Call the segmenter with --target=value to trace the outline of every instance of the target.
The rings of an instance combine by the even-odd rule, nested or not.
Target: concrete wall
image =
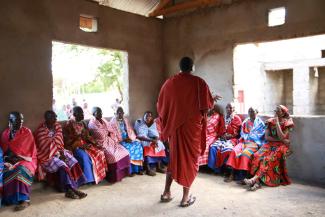
[[[298,0],[294,1],[284,0],[266,0],[264,1],[243,1],[227,7],[204,9],[200,11],[180,17],[175,17],[167,19],[164,24],[164,57],[166,73],[171,75],[178,71],[177,64],[179,59],[184,55],[188,55],[194,58],[196,65],[196,70],[209,84],[212,90],[220,93],[224,96],[224,100],[220,103],[225,104],[233,99],[234,95],[233,88],[233,49],[235,45],[241,43],[266,41],[325,33],[325,13],[322,12],[325,7],[325,1],[321,0]],[[282,26],[274,27],[267,27],[267,10],[284,5],[287,9],[286,24]]]
[[[293,154],[288,157],[286,161],[287,163],[288,174],[291,179],[325,187],[325,147],[324,143],[325,139],[323,131],[323,127],[325,124],[325,116],[292,116],[295,125],[293,130],[290,135],[291,144],[290,144]],[[265,121],[272,116],[267,116],[263,115],[259,116]],[[247,114],[243,114],[244,117],[247,117]]]
[[[267,114],[272,114],[276,105],[277,105],[281,104],[286,105],[292,115],[293,109],[293,74],[292,70],[281,70],[279,71],[269,71],[265,72],[266,76],[266,79],[264,93],[265,96],[264,101],[260,102],[265,105],[264,106],[263,112]]]
[[[315,72],[313,68],[310,69],[310,88],[312,89],[311,92],[311,102],[313,110],[312,112],[315,114],[321,115],[325,114],[325,67],[319,67],[318,70],[318,77],[315,77]]]
[[[293,154],[287,160],[287,164],[288,168],[289,176],[297,180],[301,180],[310,183],[312,183],[323,186],[325,187],[325,138],[324,134],[325,118],[324,116],[311,116],[306,117],[294,117],[295,128],[291,135],[291,143]]]
[[[129,101],[130,115],[133,120],[142,115],[145,110],[155,110],[156,98],[164,78],[162,58],[162,23],[159,19],[148,18],[108,8],[86,0],[14,0],[1,2],[0,12],[1,16],[0,25],[1,32],[0,37],[0,130],[7,126],[7,114],[13,110],[21,111],[25,116],[26,126],[33,128],[41,121],[44,111],[51,108],[52,93],[51,54],[52,40],[110,49],[124,50],[128,52],[129,74]],[[79,29],[79,14],[85,14],[98,17],[99,27],[98,33],[85,33]]]
[[[243,1],[228,7],[204,9],[200,11],[179,17],[175,17],[165,20],[163,34],[165,71],[169,76],[178,71],[177,65],[180,58],[185,55],[193,57],[196,64],[196,73],[204,78],[208,83],[213,91],[220,93],[225,98],[220,102],[223,106],[229,101],[233,100],[235,94],[233,90],[234,81],[233,62],[233,48],[238,44],[244,43],[269,41],[321,34],[325,34],[325,14],[323,10],[325,7],[325,1],[321,0],[267,0],[263,1]],[[288,164],[289,174],[292,178],[302,180],[312,183],[320,184],[325,186],[325,148],[324,143],[325,139],[323,127],[325,123],[325,117],[296,117],[294,119],[296,126],[292,136],[292,146],[294,153],[288,160]],[[285,25],[271,28],[267,26],[267,10],[284,5],[287,9],[286,21]],[[251,79],[252,85],[259,85],[257,80],[252,75]],[[296,75],[292,75],[294,79],[287,79],[288,82],[296,79]],[[248,69],[247,76],[251,76]],[[291,90],[297,88],[291,86]],[[286,98],[293,96],[283,96]],[[303,101],[305,104],[310,102]]]

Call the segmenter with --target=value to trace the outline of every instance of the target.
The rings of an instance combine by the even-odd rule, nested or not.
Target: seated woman
[[[287,172],[285,161],[286,157],[291,154],[289,147],[290,143],[289,136],[290,131],[292,131],[294,124],[292,119],[289,114],[289,110],[283,105],[276,106],[275,114],[275,118],[271,118],[266,121],[266,127],[265,136],[266,142],[254,155],[250,172],[253,177],[250,179],[244,179],[244,182],[249,186],[249,190],[254,191],[261,187],[261,182],[268,186],[277,186],[281,184],[284,185],[290,184],[290,181]]]
[[[213,108],[209,111],[207,120],[206,141],[206,149],[203,155],[199,157],[199,166],[206,165],[208,164],[208,158],[210,147],[213,143],[214,143],[224,134],[225,128],[224,118],[222,112],[221,114],[221,109],[216,103]]]
[[[46,177],[48,183],[55,186],[59,191],[66,192],[65,196],[69,198],[76,199],[80,198],[81,199],[87,196],[87,194],[77,190],[78,187],[87,182],[87,181],[78,162],[69,151],[65,150],[64,147],[62,131],[61,125],[57,122],[57,118],[56,114],[52,111],[46,111],[44,115],[45,121],[39,125],[35,132],[35,138],[37,147],[38,169],[38,179],[43,181]]]
[[[165,148],[164,144],[159,139],[159,133],[151,111],[147,111],[142,119],[136,120],[134,128],[137,134],[137,139],[140,140],[144,150],[145,164],[146,174],[150,176],[156,175],[155,172],[151,169],[150,165],[156,164],[157,168],[156,171],[161,173],[165,173],[166,171],[162,164],[162,160],[166,157]]]
[[[129,152],[131,161],[130,174],[132,176],[135,174],[143,175],[142,167],[143,163],[143,149],[141,143],[137,140],[134,132],[127,118],[124,117],[124,112],[122,108],[123,107],[118,107],[115,116],[117,117],[113,117],[110,122],[112,128],[114,132],[118,137],[118,139],[119,143],[123,145],[128,151]]]
[[[3,194],[2,203],[7,205],[16,204],[15,210],[19,211],[24,209],[30,205],[30,199],[31,187],[36,168],[37,168],[37,153],[34,138],[31,130],[23,126],[23,115],[18,112],[11,112],[9,115],[9,127],[2,133],[1,142],[1,147],[4,153],[4,167],[5,165],[3,176]]]
[[[245,119],[242,125],[241,132],[241,138],[238,140],[238,144],[234,148],[231,153],[226,164],[228,166],[231,168],[231,173],[229,177],[224,181],[229,182],[234,179],[234,170],[250,171],[251,165],[251,160],[253,155],[264,142],[265,126],[264,122],[257,116],[258,111],[251,107],[248,111],[248,115],[249,117]]]
[[[105,154],[106,159],[108,164],[108,173],[107,177],[108,181],[113,182],[121,181],[125,176],[129,175],[130,157],[128,152],[118,141],[117,137],[114,133],[110,125],[102,116],[102,110],[98,107],[94,107],[92,111],[93,115],[89,122],[88,127],[97,143],[101,146]]]
[[[239,135],[241,124],[242,122],[240,117],[234,113],[234,105],[230,103],[228,103],[226,107],[225,125],[225,129],[224,133],[216,142],[211,145],[209,153],[208,162],[208,167],[214,170],[214,172],[220,172],[220,168],[223,166],[231,152],[234,146]]]
[[[84,117],[82,108],[78,106],[73,108],[73,116],[66,124],[63,129],[64,141],[66,148],[74,153],[75,158],[77,159],[87,179],[87,183],[95,182],[96,184],[103,180],[106,177],[107,165],[104,152],[101,150],[101,146],[98,145],[94,139],[90,136],[89,131],[86,125],[83,121]]]

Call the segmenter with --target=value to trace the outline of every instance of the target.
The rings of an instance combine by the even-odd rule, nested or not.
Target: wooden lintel
[[[149,13],[150,18],[151,17],[155,17],[154,14],[166,7],[166,6],[172,2],[172,0],[160,0],[159,4],[157,5],[153,11]]]
[[[177,12],[200,7],[213,6],[211,5],[221,4],[221,0],[191,0],[193,1],[189,1],[177,4],[166,8],[162,8],[159,10],[153,12],[148,16],[154,17],[162,15],[165,15]]]

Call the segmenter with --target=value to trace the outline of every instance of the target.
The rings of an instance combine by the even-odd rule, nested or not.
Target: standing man
[[[189,195],[191,185],[196,177],[198,170],[198,158],[205,151],[206,141],[206,116],[208,109],[212,108],[213,104],[213,99],[208,86],[204,80],[191,74],[193,67],[193,60],[188,57],[183,57],[179,62],[180,72],[166,81],[160,91],[157,105],[157,109],[161,123],[163,141],[168,141],[170,145],[170,161],[168,167],[164,192],[161,196],[161,202],[170,202],[172,198],[170,189],[173,179],[178,183],[183,186],[183,197],[180,204],[181,207],[187,207],[191,205],[195,202],[196,198]]]

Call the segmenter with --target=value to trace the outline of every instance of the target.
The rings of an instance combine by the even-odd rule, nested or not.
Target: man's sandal
[[[165,203],[167,203],[173,200],[174,199],[170,196],[165,196],[162,194],[160,198],[160,202]]]
[[[196,197],[192,197],[192,194],[187,201],[182,203],[181,201],[180,206],[181,207],[188,207],[192,205],[193,205],[196,200]]]

